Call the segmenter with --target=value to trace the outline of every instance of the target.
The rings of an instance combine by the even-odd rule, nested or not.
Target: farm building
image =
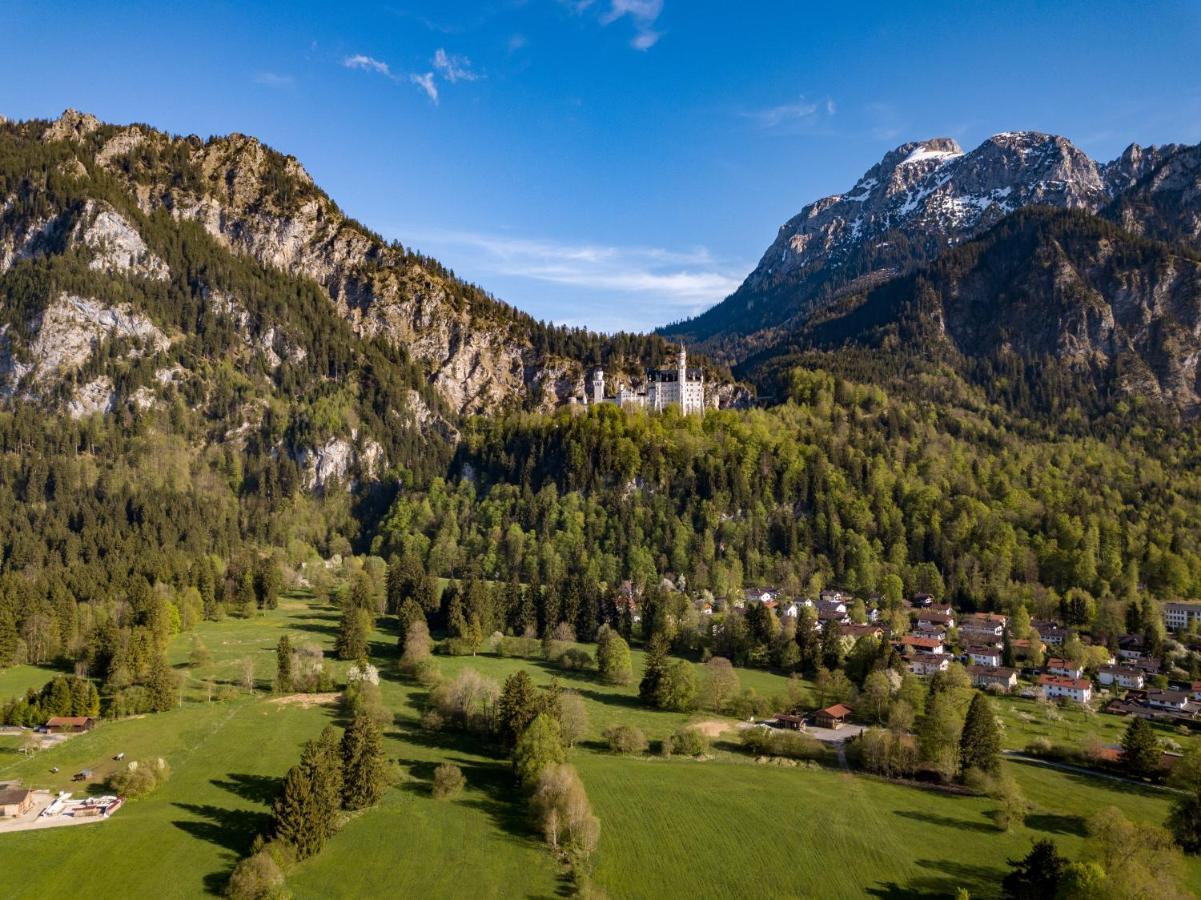
[[[820,727],[836,729],[842,727],[850,717],[852,710],[843,704],[837,704],[815,712],[813,716],[815,724]]]
[[[34,801],[33,792],[25,788],[13,784],[0,788],[0,818],[15,818],[26,814],[32,808]]]
[[[55,716],[48,720],[45,727],[48,732],[53,734],[86,732],[92,730],[97,722],[94,718],[86,716]]]

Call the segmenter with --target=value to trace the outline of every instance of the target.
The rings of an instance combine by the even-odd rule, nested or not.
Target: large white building
[[[1187,629],[1193,620],[1201,620],[1201,601],[1177,601],[1165,603],[1163,609],[1163,614],[1165,625],[1169,630],[1182,630]]]
[[[589,404],[612,403],[622,406],[631,405],[655,411],[662,411],[672,406],[678,407],[684,414],[703,413],[705,408],[703,371],[699,369],[688,370],[685,346],[681,344],[679,349],[676,368],[672,369],[661,369],[648,372],[645,392],[639,392],[622,384],[614,396],[606,396],[604,371],[598,367],[593,373],[590,393],[586,399]]]

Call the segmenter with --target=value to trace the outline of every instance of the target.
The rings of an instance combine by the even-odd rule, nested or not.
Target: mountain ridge
[[[1101,212],[1120,208],[1119,198],[1137,191],[1157,172],[1182,155],[1191,160],[1197,149],[1174,145],[1144,148],[1132,143],[1115,161],[1096,163],[1064,137],[1037,132],[1001,132],[967,153],[950,137],[908,142],[890,151],[846,192],[815,200],[784,224],[754,270],[734,294],[694,319],[660,328],[659,333],[692,341],[730,363],[770,347],[817,310],[862,286],[895,277],[978,235],[1017,210],[1037,205]],[[1178,187],[1187,205],[1195,199],[1195,186],[1186,176]],[[1201,220],[1192,220],[1192,240],[1201,234]]]

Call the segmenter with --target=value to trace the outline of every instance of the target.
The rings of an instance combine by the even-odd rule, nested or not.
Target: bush
[[[669,739],[670,753],[691,756],[700,756],[708,751],[710,744],[708,737],[695,727],[684,727],[674,732]]]
[[[636,727],[627,725],[617,725],[606,730],[603,734],[611,751],[620,754],[633,754],[646,752],[649,743],[642,731]]]
[[[591,656],[586,651],[573,647],[565,650],[559,655],[557,661],[559,666],[565,670],[574,671],[581,671],[590,667],[593,661]]]
[[[800,732],[780,730],[763,727],[755,727],[743,730],[741,738],[743,746],[751,753],[762,756],[774,756],[793,759],[815,760],[821,758],[825,752],[822,744],[811,736]]]
[[[109,777],[108,782],[110,789],[118,795],[127,799],[134,799],[148,795],[168,780],[170,776],[170,768],[164,759],[160,758],[155,760],[132,761],[123,769]]]
[[[435,768],[432,792],[434,797],[440,799],[448,798],[461,792],[465,786],[466,782],[464,775],[458,766],[448,763],[444,763]]]
[[[430,693],[430,705],[441,717],[446,724],[466,730],[478,732],[491,732],[501,689],[496,682],[483,676],[471,669],[464,669],[451,681],[438,684]]]
[[[505,636],[499,642],[497,648],[498,654],[503,657],[526,658],[533,658],[541,655],[541,642],[532,637],[523,637]]]
[[[561,763],[548,766],[539,774],[534,791],[533,804],[546,839],[552,850],[563,855],[568,861],[577,867],[586,862],[596,848],[599,838],[600,822],[593,813],[583,785],[574,767]]]
[[[437,653],[450,656],[471,656],[475,655],[477,648],[475,644],[467,639],[459,637],[448,637],[437,644]]]
[[[240,861],[233,871],[226,888],[226,896],[232,900],[278,900],[289,896],[284,887],[285,878],[283,870],[269,852],[262,850]]]

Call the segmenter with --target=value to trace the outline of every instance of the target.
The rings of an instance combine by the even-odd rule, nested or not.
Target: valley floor
[[[584,697],[592,732],[572,753],[602,826],[594,880],[611,897],[780,897],[945,896],[964,886],[975,897],[996,897],[1007,859],[1026,854],[1033,839],[1052,837],[1069,856],[1080,852],[1086,817],[1111,804],[1133,819],[1163,823],[1170,799],[1160,791],[1014,761],[1004,763],[1036,807],[1024,827],[1002,834],[991,823],[991,801],[920,790],[826,768],[781,768],[759,765],[737,749],[733,730],[718,740],[711,760],[616,757],[602,750],[601,732],[612,723],[636,724],[656,740],[690,719],[686,714],[652,711],[639,705],[635,689],[606,686],[587,673],[560,672],[540,662],[485,656],[435,659],[446,674],[468,666],[498,680],[525,666],[541,684],[555,676]],[[236,861],[270,822],[270,804],[303,742],[340,715],[335,703],[282,702],[265,693],[210,704],[198,677],[236,681],[244,658],[253,658],[261,686],[269,683],[279,634],[332,646],[337,613],[294,596],[278,610],[253,620],[206,623],[198,628],[214,657],[211,665],[192,673],[180,710],[114,722],[27,759],[17,752],[16,738],[0,737],[0,780],[18,779],[35,787],[71,790],[70,774],[90,766],[101,780],[118,765],[111,757],[123,752],[130,759],[165,756],[174,771],[170,780],[151,797],[129,803],[109,821],[89,827],[0,835],[0,863],[6,898],[69,896],[81,890],[99,898],[186,898],[218,895]],[[352,819],[318,856],[296,867],[287,884],[297,898],[390,896],[561,897],[568,887],[529,821],[505,760],[488,755],[470,737],[421,731],[418,721],[424,689],[395,675],[394,637],[378,632],[371,645],[386,701],[398,718],[386,732],[387,750],[408,776],[379,805]],[[463,768],[469,788],[455,800],[434,800],[428,791],[434,765],[449,760]],[[1020,747],[1028,732],[1086,727],[1087,723],[1014,720],[1005,744]],[[768,672],[740,671],[741,683],[767,694],[782,692],[786,679]],[[48,673],[28,667],[0,674],[7,695],[23,680],[41,685]],[[184,664],[191,640],[186,634],[172,644],[173,661]],[[1191,884],[1201,884],[1201,861],[1189,861]]]

